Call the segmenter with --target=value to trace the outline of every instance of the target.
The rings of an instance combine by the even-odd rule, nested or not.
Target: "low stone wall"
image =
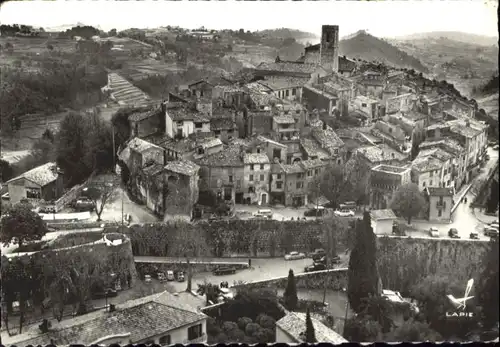
[[[328,289],[333,290],[341,290],[347,287],[347,268],[340,268],[336,269],[297,274],[295,275],[296,287],[306,289],[322,289],[325,285],[325,280]],[[270,288],[283,289],[287,286],[288,276],[284,276],[262,281],[246,283],[239,285],[233,286],[236,290],[239,288]]]
[[[78,197],[79,197],[83,189],[87,184],[88,180],[87,181],[79,185],[77,185],[73,187],[62,195],[57,201],[56,199],[55,206],[56,212],[62,210],[65,206],[69,204],[73,201]]]

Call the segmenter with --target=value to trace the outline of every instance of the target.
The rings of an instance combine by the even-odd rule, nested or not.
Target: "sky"
[[[436,31],[459,31],[488,36],[498,36],[497,15],[498,0],[433,0],[401,1],[282,1],[155,1],[149,0],[137,1],[89,0],[60,0],[46,1],[37,0],[3,2],[0,9],[0,24],[21,24],[48,27],[80,23],[97,26],[107,31],[113,28],[121,30],[133,27],[140,28],[151,28],[170,25],[193,29],[203,26],[208,29],[243,29],[251,31],[285,27],[320,34],[322,24],[340,25],[340,37],[348,35],[360,30],[367,30],[370,34],[381,37],[395,37],[418,33]]]

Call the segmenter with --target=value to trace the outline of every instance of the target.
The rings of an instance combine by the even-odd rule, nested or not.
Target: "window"
[[[161,337],[160,336],[159,343],[159,344],[163,346],[167,346],[171,344],[171,337],[170,335],[166,335]]]
[[[319,171],[319,169],[315,169],[314,171],[315,175],[318,175]]]
[[[26,191],[26,198],[33,199],[40,199],[41,197],[41,193],[40,189],[32,188],[27,188]]]
[[[279,181],[280,180],[282,176],[281,174],[277,174],[276,177]]]
[[[292,91],[292,95],[295,96],[296,94],[296,88],[293,88]]]
[[[264,170],[264,164],[260,164],[260,170]]]
[[[251,163],[250,168],[253,172],[254,170],[254,165],[252,164]]]
[[[202,123],[198,122],[195,123],[195,128],[202,128]]]
[[[297,182],[296,184],[296,188],[299,189],[303,188],[303,182]]]
[[[256,150],[259,155],[261,153],[261,149],[260,148],[256,148],[258,149]]]
[[[254,178],[253,175],[249,175],[249,181],[253,181]]]
[[[204,94],[202,89],[201,91],[200,89],[200,96],[203,97],[203,93]]]
[[[430,186],[434,185],[433,184],[433,181],[431,179],[429,185]]]
[[[444,170],[444,175],[447,175],[447,169]]]
[[[341,159],[338,159],[337,162],[338,165],[341,165]]]
[[[430,177],[433,177],[434,172],[432,170],[430,173]]]
[[[286,90],[286,97],[290,96],[289,95],[289,90]]]
[[[275,183],[277,184],[276,185],[277,189],[282,189],[282,182],[280,181]]]
[[[200,147],[199,149],[198,147],[198,154],[202,155],[203,153],[204,155],[204,149]]]
[[[265,177],[264,179],[265,175],[260,175],[260,181],[264,181],[265,179]]]
[[[177,124],[177,126],[181,126],[182,128],[183,124],[183,121],[178,121]]]
[[[440,209],[438,209],[438,217],[441,217],[442,215],[442,210]]]
[[[228,176],[229,182],[231,182],[232,184],[233,180],[233,176],[231,175]]]
[[[312,171],[310,170],[307,171],[307,175],[308,177],[312,176]]]
[[[214,134],[217,136],[219,136],[221,133],[221,131],[219,130],[214,130]]]
[[[255,192],[254,187],[249,187],[248,190],[249,193],[254,193]]]
[[[203,335],[202,326],[203,325],[199,324],[188,328],[188,340],[193,340],[198,338],[202,336]]]
[[[367,104],[366,103],[362,103],[361,106],[363,107],[367,107]]]
[[[451,184],[450,180],[448,180],[446,185],[449,186],[450,186],[450,182]]]

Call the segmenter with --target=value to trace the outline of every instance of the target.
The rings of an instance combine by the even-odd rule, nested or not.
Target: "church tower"
[[[338,51],[339,39],[339,25],[322,25],[322,31],[320,47],[320,65],[324,68],[329,72],[338,72],[338,59],[339,55]]]

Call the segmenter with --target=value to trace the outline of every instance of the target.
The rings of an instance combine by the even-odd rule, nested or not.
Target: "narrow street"
[[[478,209],[474,212],[469,205],[473,202],[475,195],[470,189],[465,196],[467,199],[467,203],[463,202],[460,203],[453,214],[451,223],[436,223],[424,221],[412,221],[412,227],[413,227],[419,230],[407,232],[408,235],[415,236],[423,235],[427,237],[429,228],[431,227],[435,227],[439,230],[441,238],[446,237],[450,228],[457,228],[459,235],[462,239],[469,239],[469,234],[473,231],[479,233],[480,239],[489,240],[489,237],[484,236],[483,231],[485,223],[489,223],[495,220],[498,220],[498,216],[487,216]],[[499,152],[489,147],[487,151],[490,158],[479,174],[474,178],[471,184],[486,179],[489,173],[495,166],[499,158]]]

